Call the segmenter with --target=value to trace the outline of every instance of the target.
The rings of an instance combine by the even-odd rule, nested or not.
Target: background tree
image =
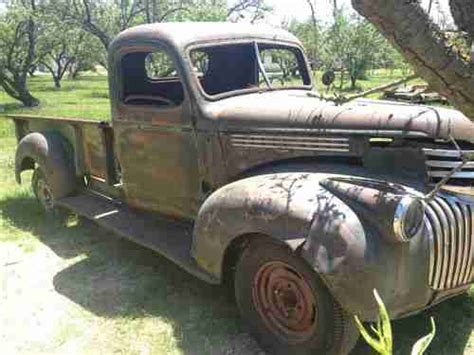
[[[29,91],[27,87],[27,76],[30,69],[35,60],[37,25],[34,19],[36,7],[35,0],[29,1],[19,1],[8,5],[7,12],[0,14],[0,84],[8,95],[21,102],[26,106],[37,106],[40,102]]]
[[[96,71],[98,65],[99,65],[106,69],[107,59],[107,54],[104,50],[102,45],[98,39],[87,32],[81,31],[73,31],[70,46],[70,52],[72,55],[72,60],[68,68],[68,75],[70,79],[76,79],[80,73],[88,70],[92,71]]]
[[[67,25],[62,18],[58,17],[57,14],[47,10],[41,17],[39,21],[41,25],[36,51],[36,63],[43,65],[51,74],[56,88],[60,88],[62,79],[73,59],[73,56],[70,49],[75,38],[71,35],[76,30],[72,27]]]
[[[321,48],[323,45],[321,38],[323,34],[323,30],[318,23],[311,20],[301,22],[293,20],[288,27],[289,31],[295,34],[296,37],[301,40],[305,47],[308,58],[313,69],[319,67],[321,64]]]
[[[266,14],[273,9],[263,0],[237,0],[228,7],[226,16],[228,20],[232,21],[247,20],[251,23],[253,23],[264,18]]]
[[[391,69],[396,66],[401,67],[403,63],[400,56],[382,35],[366,20],[356,15],[348,16],[343,9],[334,4],[333,13],[333,21],[328,25],[320,24],[315,15],[310,17],[307,21],[301,22],[293,21],[289,28],[304,44],[311,62],[314,68],[331,69],[339,72],[339,89],[343,89],[346,77],[350,78],[350,90],[356,89],[357,80],[366,78],[368,69],[378,68]],[[313,0],[308,0],[312,14],[317,12],[317,3]]]
[[[460,48],[452,45],[448,36],[434,23],[418,1],[382,0],[351,0],[354,8],[376,26],[392,44],[396,46],[419,75],[429,83],[432,88],[444,96],[470,119],[474,121],[474,63],[471,58],[463,56]],[[472,0],[450,0],[449,2],[452,16],[459,30],[464,31],[466,36],[471,43],[474,37],[474,4]]]

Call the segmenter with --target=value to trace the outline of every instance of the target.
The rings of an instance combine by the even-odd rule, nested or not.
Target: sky
[[[290,21],[291,19],[302,20],[308,19],[310,16],[310,9],[307,0],[266,0],[266,3],[272,7],[274,14],[268,17],[268,21],[275,25],[282,23],[280,22]],[[331,18],[332,10],[332,4],[331,0],[319,0],[313,1],[316,5],[316,11],[318,19],[322,21]],[[350,0],[339,0],[339,3],[347,9],[352,10],[350,3]]]
[[[274,25],[278,25],[291,19],[304,20],[310,18],[310,9],[307,0],[264,0],[274,9],[274,14],[268,17],[267,21]],[[332,13],[332,0],[312,0],[316,5],[316,11],[318,19],[323,22],[331,21]],[[450,14],[449,7],[449,0],[433,0],[432,17],[438,23],[443,20],[441,13]],[[352,8],[350,0],[338,0],[338,6],[341,6],[349,12],[347,13],[355,12]],[[422,0],[422,4],[426,9],[430,0]],[[448,18],[445,20],[449,23],[452,19]],[[232,2],[232,0],[227,1]]]
[[[302,20],[309,18],[310,14],[310,9],[307,3],[307,0],[265,0],[267,4],[273,8],[273,14],[267,16],[265,21],[273,25],[278,26],[293,19]],[[318,19],[323,22],[331,20],[332,6],[332,0],[312,0],[316,5],[316,10]],[[443,19],[440,13],[449,14],[449,0],[434,0],[434,4],[432,12],[432,16],[437,23],[440,23]],[[338,4],[348,10],[349,14],[352,11],[351,0],[338,0]],[[5,0],[0,0],[0,11],[3,9]],[[422,4],[426,7],[430,0],[422,0]],[[230,5],[237,0],[227,0]],[[449,18],[445,19],[448,23],[453,21]],[[440,8],[442,12],[439,11]]]

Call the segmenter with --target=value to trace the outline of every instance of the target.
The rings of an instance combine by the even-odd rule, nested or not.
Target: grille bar
[[[465,172],[461,171],[452,175],[453,178],[474,178],[474,171],[470,172]],[[428,176],[433,177],[439,177],[437,178],[445,177],[449,172],[450,174],[450,170],[444,171],[428,171]]]
[[[461,162],[462,161],[438,161],[428,160],[427,162],[426,160],[426,165],[430,167],[449,168],[454,168],[458,166]],[[465,168],[474,168],[474,162],[468,162],[462,167]]]
[[[462,159],[459,151],[455,149],[438,149],[424,148],[422,149],[427,159],[425,163],[428,177],[432,180],[437,181],[448,175],[451,171],[453,169],[462,163]],[[461,170],[452,175],[453,179],[471,180],[474,179],[474,162],[467,162],[462,168]],[[463,150],[464,153],[474,153],[474,150]]]
[[[271,135],[255,134],[249,134],[247,135],[239,134],[230,135],[231,142],[234,147],[247,148],[277,149],[282,150],[322,151],[323,152],[350,152],[350,147],[348,138],[330,137],[304,136]]]
[[[473,278],[473,263],[474,253],[473,228],[473,211],[470,205],[455,198],[438,196],[427,204],[425,220],[427,227],[431,235],[430,244],[430,251],[431,253],[429,278],[430,286],[437,290],[455,288],[470,283]]]

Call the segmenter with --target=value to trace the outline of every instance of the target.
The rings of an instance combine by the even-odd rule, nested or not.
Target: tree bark
[[[0,73],[0,84],[8,95],[17,100],[21,102],[24,106],[29,107],[39,106],[39,100],[32,95],[29,91],[26,86],[26,81],[17,80],[13,80],[8,77],[1,72]]]
[[[469,36],[472,40],[474,37],[474,2],[471,0],[450,0],[449,3],[451,13],[456,24],[459,29],[468,33]]]
[[[31,93],[25,88],[24,90],[20,90],[20,94],[19,99],[26,107],[34,107],[39,105],[40,103],[38,99],[31,95]]]
[[[445,38],[438,27],[434,25],[417,1],[385,0],[352,0],[353,7],[372,23],[400,50],[402,54],[414,68],[417,74],[428,82],[432,88],[444,96],[470,119],[474,121],[474,66],[464,60],[452,49],[448,46]]]

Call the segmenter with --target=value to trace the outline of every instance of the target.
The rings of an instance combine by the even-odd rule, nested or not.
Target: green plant
[[[370,324],[370,330],[367,330],[357,316],[355,316],[355,321],[361,335],[370,346],[381,355],[391,355],[393,352],[393,340],[390,319],[386,308],[378,292],[374,288],[373,293],[379,308],[379,317],[375,327]],[[436,331],[436,326],[433,317],[430,318],[432,328],[430,333],[418,340],[412,347],[411,355],[422,355],[427,349],[435,335]]]

